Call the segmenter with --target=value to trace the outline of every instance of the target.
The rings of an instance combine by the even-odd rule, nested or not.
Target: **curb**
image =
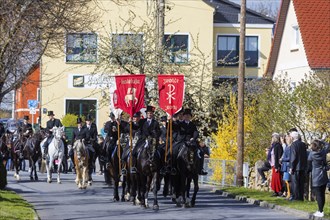
[[[311,213],[286,207],[266,202],[261,200],[257,200],[252,198],[248,198],[244,196],[235,195],[221,190],[215,190],[215,194],[219,194],[219,195],[237,200],[243,202],[258,206],[272,209],[277,210],[283,211],[294,215],[303,217],[307,219],[316,220],[328,220],[330,219],[324,218],[316,217]]]

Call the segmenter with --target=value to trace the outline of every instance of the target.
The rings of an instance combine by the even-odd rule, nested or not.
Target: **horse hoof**
[[[124,202],[126,201],[124,197],[121,197],[121,200],[119,201]]]
[[[61,181],[57,181],[58,184],[61,184]]]
[[[30,175],[30,180],[33,181],[35,179],[31,176]]]
[[[38,181],[38,177],[35,177],[35,181]]]
[[[172,198],[172,202],[174,203],[178,203],[177,202],[175,198]]]
[[[92,186],[92,182],[90,181],[88,181],[88,186]]]
[[[113,202],[118,202],[119,201],[119,197],[113,197]]]
[[[153,208],[153,210],[159,210],[159,205],[154,205]]]
[[[47,180],[48,183],[52,183],[52,181],[51,180]]]

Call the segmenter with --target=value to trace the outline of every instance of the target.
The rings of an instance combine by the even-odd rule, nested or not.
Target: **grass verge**
[[[0,190],[0,219],[14,219],[21,220],[34,219],[34,211],[33,206],[26,202],[22,197],[17,194],[13,192],[4,190]]]
[[[241,187],[230,187],[228,188],[221,188],[221,190],[235,195],[243,196],[254,199],[267,202],[273,204],[298,210],[301,210],[306,212],[313,213],[318,210],[318,207],[316,202],[304,201],[288,201],[281,197],[271,197],[272,193],[270,192],[264,192],[257,190],[249,189]],[[330,202],[326,202],[324,209],[325,218],[330,218]]]

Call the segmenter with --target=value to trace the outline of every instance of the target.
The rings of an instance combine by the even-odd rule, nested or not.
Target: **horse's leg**
[[[54,160],[53,156],[49,156],[49,161],[46,161],[47,178],[47,182],[50,183],[52,182],[52,178],[53,164]]]
[[[192,179],[191,177],[187,177],[186,184],[186,188],[185,186],[186,192],[186,198],[185,207],[190,207],[191,203],[190,202],[190,191]]]
[[[60,184],[61,184],[60,174],[61,172],[62,166],[63,154],[61,155],[60,153],[59,158],[58,164],[57,175],[57,183]]]
[[[33,158],[31,157],[29,157],[29,164],[30,170],[29,168],[30,174],[30,179],[31,181],[34,180],[33,175],[33,168],[34,170],[33,165]]]
[[[87,187],[87,183],[86,185],[88,178],[88,165],[84,164],[82,168],[83,169],[78,169],[80,170],[79,172],[81,176],[80,177],[81,188],[84,189],[88,188]]]
[[[147,184],[148,180],[147,182],[147,177],[145,177],[142,173],[140,174],[139,175],[139,179],[138,192],[140,199],[139,197],[140,202],[140,206],[146,208],[148,204],[147,203],[146,198]]]
[[[123,175],[122,182],[122,189],[121,200],[122,202],[125,201],[125,197],[126,187],[126,177],[127,176]],[[120,179],[120,176],[119,177]]]
[[[31,170],[32,168],[34,172],[34,177],[35,181],[38,181],[38,177],[37,172],[36,164],[38,161],[38,157],[36,154],[33,159],[33,162]]]
[[[159,210],[158,200],[157,195],[158,188],[157,184],[158,186],[158,181],[160,181],[159,176],[157,172],[155,172],[152,179],[153,179],[153,183],[154,185],[153,189],[154,201],[153,206],[153,210]]]
[[[196,197],[198,190],[199,192],[198,178],[198,174],[196,174],[193,176],[194,186],[194,191],[191,202],[191,206],[194,207],[195,205]]]

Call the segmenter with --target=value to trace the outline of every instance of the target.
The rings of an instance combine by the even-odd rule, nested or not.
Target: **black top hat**
[[[166,122],[167,120],[167,116],[162,116],[160,120],[162,122]]]
[[[85,120],[88,121],[92,121],[92,116],[89,114],[87,115]]]
[[[110,117],[115,117],[114,113],[112,111],[109,116]]]
[[[81,124],[82,122],[82,118],[78,117],[77,120],[77,124]]]
[[[47,117],[48,116],[54,116],[54,115],[53,111],[48,111]]]
[[[190,109],[185,109],[183,113],[183,115],[185,115],[190,114],[188,115],[192,116],[192,110]]]
[[[153,106],[147,106],[146,112],[154,112],[155,111],[155,107]]]
[[[133,117],[140,117],[141,116],[141,112],[138,112],[134,113]]]
[[[22,118],[25,120],[29,120],[29,116],[27,115],[26,115]]]

